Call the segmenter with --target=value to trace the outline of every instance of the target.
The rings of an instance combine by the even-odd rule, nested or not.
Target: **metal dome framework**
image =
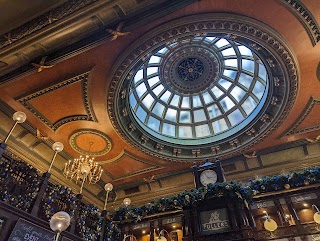
[[[171,161],[185,162],[194,161],[205,158],[213,159],[218,158],[223,159],[244,151],[259,141],[280,124],[292,107],[297,93],[298,86],[298,69],[295,58],[283,39],[273,29],[251,18],[230,14],[204,14],[179,19],[161,26],[145,34],[143,38],[137,40],[127,51],[122,54],[114,68],[110,87],[108,93],[108,111],[113,125],[121,137],[137,148],[149,155]],[[153,110],[158,103],[163,104],[163,112],[158,115],[159,127],[149,124],[149,120],[157,116]],[[190,116],[188,123],[184,123],[180,118],[184,110],[183,105],[189,106]],[[221,114],[215,116],[206,108],[211,104],[216,104]],[[248,109],[242,106],[249,97],[254,98],[255,105]],[[227,128],[223,129],[221,123],[219,128],[214,129],[214,123],[220,118],[225,120]],[[223,98],[229,98],[234,105],[230,108],[223,108]],[[167,114],[166,108],[176,110],[174,119],[166,118]],[[175,130],[167,133],[164,125],[169,123],[176,126]],[[163,101],[165,90],[170,90],[176,93],[168,97],[167,101]],[[195,108],[193,98],[199,96],[202,107]],[[251,83],[246,87],[242,73],[250,76]],[[238,88],[243,89],[243,99],[232,91]],[[209,124],[205,131],[197,131],[197,126],[202,124]],[[189,66],[196,64],[195,73],[190,74]],[[218,88],[222,93],[221,97],[216,95],[212,88]],[[189,125],[189,131],[184,133],[178,129]],[[258,92],[254,90],[259,82],[262,86]],[[236,118],[232,118],[232,112],[240,114]],[[206,94],[211,98],[211,102],[204,99]],[[197,114],[196,110],[202,110],[203,115]],[[220,47],[216,45],[219,41],[224,42]],[[161,82],[164,90],[158,89]],[[246,61],[253,62],[246,67]],[[146,114],[141,114],[141,108]],[[164,48],[168,49],[167,56]],[[222,83],[218,81],[225,81],[226,85]],[[185,67],[185,71],[179,71]],[[189,100],[184,102],[188,96]]]

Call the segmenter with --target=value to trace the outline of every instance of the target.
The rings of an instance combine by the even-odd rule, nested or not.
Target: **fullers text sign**
[[[39,226],[27,221],[23,219],[19,219],[14,228],[8,240],[9,241],[53,241],[54,239],[54,233]]]
[[[215,210],[208,211],[202,212],[200,213],[201,227],[202,232],[207,234],[210,233],[225,232],[230,230],[230,226],[228,216],[227,209],[217,209]]]

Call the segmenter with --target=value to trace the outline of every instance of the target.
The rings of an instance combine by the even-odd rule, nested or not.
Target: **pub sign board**
[[[224,208],[222,209],[218,209],[202,212],[200,213],[201,231],[203,234],[207,234],[230,231],[230,224],[228,216],[227,210],[228,209]]]
[[[54,233],[28,221],[20,218],[17,222],[8,240],[9,241],[54,241]]]

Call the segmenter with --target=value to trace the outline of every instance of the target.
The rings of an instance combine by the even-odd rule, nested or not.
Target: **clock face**
[[[205,186],[209,184],[214,184],[217,180],[217,173],[215,171],[211,170],[207,170],[203,171],[200,175],[200,180],[201,184]]]

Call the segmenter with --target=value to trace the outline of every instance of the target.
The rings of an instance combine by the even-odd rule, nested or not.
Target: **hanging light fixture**
[[[129,198],[124,198],[123,202],[125,206],[129,206],[131,203],[131,199]]]
[[[170,235],[167,230],[163,229],[159,232],[159,235],[157,239],[157,241],[167,241],[167,239],[164,235],[165,231],[167,234],[169,239],[170,237]]]
[[[102,174],[103,169],[102,171],[101,165],[100,167],[97,162],[94,162],[94,158],[90,158],[87,154],[85,157],[81,156],[80,157],[73,160],[69,160],[65,165],[64,169],[63,174],[67,178],[74,179],[76,182],[81,181],[80,195],[81,194],[82,194],[83,187],[85,180],[89,184],[93,184],[97,183],[100,179]],[[93,143],[91,141],[90,144],[90,149]]]
[[[271,232],[275,231],[276,230],[278,226],[276,222],[272,219],[269,216],[267,212],[265,213],[266,215],[266,220],[264,221],[264,225],[263,223],[265,229]]]
[[[62,211],[55,213],[50,220],[50,228],[56,233],[55,240],[56,241],[60,240],[59,239],[60,233],[68,228],[70,224],[70,219],[71,221],[69,214],[63,211]]]
[[[104,209],[105,211],[107,207],[107,203],[109,192],[112,191],[113,187],[113,185],[111,183],[107,183],[104,187],[105,191],[106,191],[106,195],[104,207]]]

